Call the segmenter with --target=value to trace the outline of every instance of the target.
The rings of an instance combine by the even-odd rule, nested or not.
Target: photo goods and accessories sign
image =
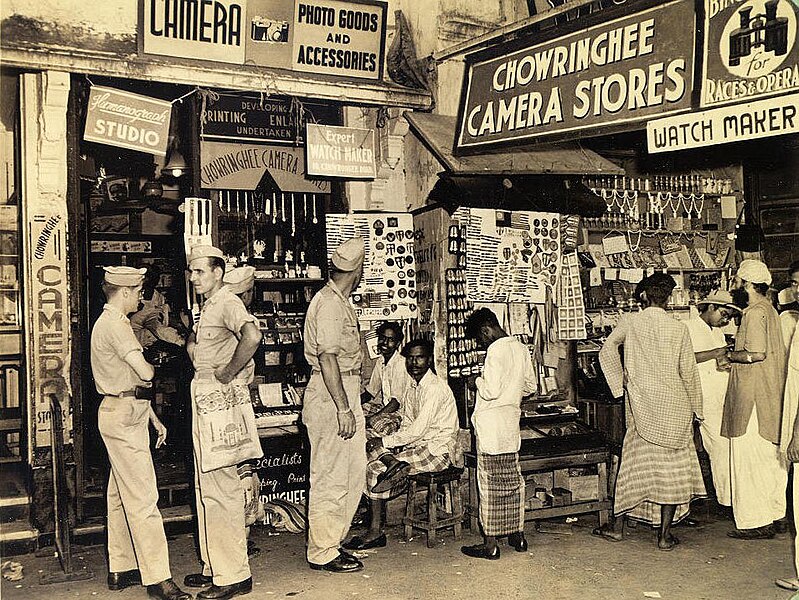
[[[701,147],[716,144],[754,139],[792,133],[799,133],[799,94],[794,94],[731,106],[720,107],[710,110],[658,119],[647,123],[648,152],[653,153]]]
[[[375,179],[376,173],[374,129],[366,129],[320,125],[308,123],[307,127],[306,146],[308,175],[350,178],[364,178]]]
[[[252,65],[339,76],[381,80],[384,57],[387,3],[379,0],[344,1],[340,0],[142,0],[141,25],[144,53],[193,59]]]
[[[799,90],[799,45],[797,41],[797,23],[799,19],[799,4],[794,0],[705,0],[705,45],[701,105],[707,107],[737,102],[744,102]]]
[[[172,106],[170,102],[102,86],[93,86],[90,92],[83,140],[101,143],[162,156],[166,155]]]
[[[524,141],[547,135],[644,120],[656,115],[689,109],[694,65],[694,3],[690,0],[677,0],[633,15],[608,22],[559,38],[468,64],[459,114],[456,149],[478,149],[516,140]]]

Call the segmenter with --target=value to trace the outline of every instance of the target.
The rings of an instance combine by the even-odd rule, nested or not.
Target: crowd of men
[[[693,437],[696,420],[710,458],[718,503],[731,507],[736,526],[729,536],[740,539],[771,538],[776,527],[785,528],[787,464],[799,461],[799,336],[798,311],[777,313],[767,295],[772,276],[762,261],[744,260],[734,278],[732,293],[717,290],[699,303],[697,314],[684,324],[665,312],[675,283],[669,275],[655,274],[641,282],[643,310],[620,321],[601,350],[600,361],[612,394],[625,402],[627,427],[615,492],[615,523],[595,529],[594,534],[612,541],[622,541],[625,516],[658,527],[657,548],[669,552],[679,543],[671,525],[687,517],[691,500],[706,494]],[[362,279],[364,239],[353,237],[332,252],[329,281],[311,300],[304,323],[304,355],[312,371],[303,399],[302,419],[311,445],[306,560],[311,569],[339,573],[360,572],[364,564],[351,552],[385,546],[385,501],[404,492],[408,475],[462,466],[456,403],[446,380],[435,374],[432,343],[416,338],[403,345],[402,325],[383,322],[377,331],[379,357],[365,391],[361,392],[362,345],[357,318],[349,298]],[[147,314],[132,325],[127,316],[140,311],[146,269],[106,267],[103,288],[107,302],[91,333],[91,365],[98,393],[103,397],[97,422],[111,462],[108,490],[108,588],[114,590],[143,584],[151,597],[167,600],[191,599],[172,579],[149,441],[148,423],[157,431],[156,448],[166,442],[167,431],[151,407],[153,368],[143,357],[143,340],[169,337],[156,297],[147,293]],[[194,370],[191,392],[197,535],[202,571],[184,577],[184,587],[200,588],[197,599],[225,599],[252,591],[247,535],[253,516],[252,468],[236,463],[208,467],[209,448],[198,415],[210,400],[235,403],[254,376],[253,356],[262,339],[257,319],[248,312],[254,279],[251,267],[227,271],[222,251],[212,246],[196,246],[187,258],[191,284],[204,300],[199,318],[184,345]],[[526,347],[503,329],[493,311],[483,307],[470,315],[464,330],[487,353],[482,373],[467,382],[476,399],[471,419],[476,438],[479,514],[483,543],[460,549],[470,558],[500,559],[499,537],[520,553],[528,550],[524,532],[525,482],[519,466],[521,399],[537,390],[537,370]],[[369,499],[369,525],[366,534],[346,539],[363,494]],[[740,318],[734,348],[728,347],[722,328]],[[792,303],[799,301],[799,266],[791,266]],[[799,579],[790,576],[776,584],[799,590]]]
[[[600,351],[600,362],[612,395],[625,405],[626,429],[614,497],[615,523],[594,530],[594,534],[611,541],[622,541],[625,518],[641,521],[658,528],[657,548],[670,552],[680,541],[671,531],[672,525],[688,517],[691,499],[707,495],[692,432],[696,421],[710,461],[717,503],[730,507],[735,526],[727,536],[743,540],[769,539],[787,530],[786,497],[789,465],[799,460],[799,397],[799,339],[796,307],[799,300],[799,262],[789,268],[790,284],[779,298],[782,311],[779,315],[770,296],[771,272],[761,260],[742,260],[729,291],[716,290],[698,303],[697,312],[684,322],[671,317],[666,310],[676,281],[668,275],[655,273],[641,283],[644,310],[621,319]],[[739,320],[734,346],[730,347],[722,330],[734,319]],[[777,586],[799,591],[797,576],[777,580]],[[799,502],[799,496],[794,489],[794,503]]]

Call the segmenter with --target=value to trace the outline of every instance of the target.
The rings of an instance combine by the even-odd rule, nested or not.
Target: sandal
[[[600,526],[593,529],[591,535],[602,538],[608,541],[615,542],[619,542],[623,540],[623,534],[608,529],[604,526]]]

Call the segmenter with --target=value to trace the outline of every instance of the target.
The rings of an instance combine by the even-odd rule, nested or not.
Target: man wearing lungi
[[[357,318],[348,296],[359,286],[363,272],[364,240],[360,236],[343,242],[332,254],[330,269],[330,280],[310,301],[304,325],[304,356],[313,370],[304,395],[302,415],[310,443],[310,491],[308,507],[308,536],[306,554],[310,569],[340,573],[361,571],[364,565],[350,554],[342,552],[340,546],[348,531],[365,485],[366,453],[365,423],[360,400],[361,370],[361,346]]]
[[[405,359],[398,350],[403,340],[403,334],[401,326],[395,322],[382,322],[377,329],[377,348],[380,355],[375,365],[365,390],[361,395],[361,399],[366,417],[367,428],[372,426],[372,421],[378,421],[384,419],[398,423],[400,402],[411,382],[411,378],[407,371]]]
[[[619,321],[600,351],[600,364],[614,398],[626,397],[626,432],[623,442],[621,461],[615,489],[614,513],[617,518],[622,515],[659,527],[657,547],[665,551],[672,550],[680,541],[670,533],[672,524],[688,514],[690,501],[695,497],[706,494],[697,454],[693,442],[693,417],[702,418],[702,398],[701,383],[687,327],[664,311],[676,282],[669,275],[657,273],[643,280],[643,288],[648,307]],[[607,527],[599,527],[592,533],[613,541],[622,540],[622,533]],[[620,359],[619,348],[624,345],[624,365]]]
[[[698,313],[693,313],[685,323],[688,329],[699,372],[702,387],[704,420],[699,424],[703,445],[709,456],[717,502],[722,506],[732,506],[732,496],[730,476],[730,444],[728,439],[721,436],[721,424],[723,407],[729,378],[729,363],[726,358],[727,345],[725,335],[721,329],[729,323],[733,315],[740,314],[740,310],[733,302],[729,292],[716,290],[697,303]]]
[[[201,466],[201,453],[211,451],[201,445],[196,415],[198,397],[232,383],[246,386],[253,378],[254,364],[252,358],[262,338],[256,318],[248,313],[242,301],[223,284],[225,265],[223,251],[212,246],[200,245],[193,248],[187,259],[191,283],[204,300],[199,320],[187,342],[187,351],[195,367],[195,375],[192,383],[193,437],[196,504],[202,572],[186,576],[184,583],[190,587],[208,587],[196,596],[202,599],[224,599],[251,592],[252,582],[247,553],[243,492],[236,465],[203,472]]]
[[[355,536],[343,546],[349,550],[360,550],[386,546],[383,518],[384,501],[405,492],[408,474],[441,471],[449,467],[456,456],[458,427],[457,410],[454,396],[446,381],[438,377],[430,368],[433,358],[433,347],[431,342],[422,339],[409,342],[402,350],[411,383],[400,404],[399,429],[379,436],[371,429],[366,445],[368,460],[366,474],[366,494],[370,501],[371,516],[369,530],[365,537]]]
[[[778,314],[766,296],[772,277],[766,265],[758,260],[748,259],[741,262],[733,282],[732,298],[745,307],[735,342],[735,350],[726,354],[732,366],[724,407],[721,434],[731,440],[731,466],[733,507],[736,529],[727,533],[730,537],[741,539],[771,539],[775,533],[774,525],[783,526],[786,508],[787,465],[779,455],[778,450],[786,372],[786,354]]]
[[[103,290],[107,301],[91,332],[91,367],[97,391],[103,396],[98,413],[98,427],[107,450],[111,467],[107,492],[108,589],[114,591],[137,585],[146,585],[149,596],[163,600],[187,600],[192,597],[180,589],[171,578],[168,549],[161,515],[157,506],[158,492],[148,433],[148,422],[152,424],[158,435],[156,448],[165,443],[167,432],[151,407],[153,368],[143,357],[142,348],[133,331],[127,315],[136,311],[139,304],[145,270],[125,266],[105,267]]]
[[[525,483],[519,464],[519,452],[521,440],[519,423],[522,397],[537,392],[537,372],[526,347],[502,329],[495,314],[487,308],[481,308],[470,315],[465,326],[467,336],[476,340],[478,348],[487,350],[482,376],[475,379],[477,397],[472,418],[477,444],[477,473],[480,522],[484,539],[482,544],[461,547],[461,551],[468,556],[493,560],[500,559],[500,552],[497,537],[508,536],[508,543],[518,552],[527,551],[527,542],[524,536],[524,515]]]

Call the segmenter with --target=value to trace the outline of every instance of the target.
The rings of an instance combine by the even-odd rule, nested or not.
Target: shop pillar
[[[70,325],[67,257],[68,253],[67,226],[67,106],[70,88],[70,75],[64,72],[44,71],[20,75],[21,125],[22,221],[24,230],[22,247],[24,271],[23,286],[23,316],[26,356],[28,440],[28,463],[30,467],[31,522],[42,533],[53,531],[53,501],[51,439],[51,401],[59,402],[64,416],[64,443],[70,488],[74,483],[72,404],[70,377]],[[75,490],[68,490],[71,498]]]

